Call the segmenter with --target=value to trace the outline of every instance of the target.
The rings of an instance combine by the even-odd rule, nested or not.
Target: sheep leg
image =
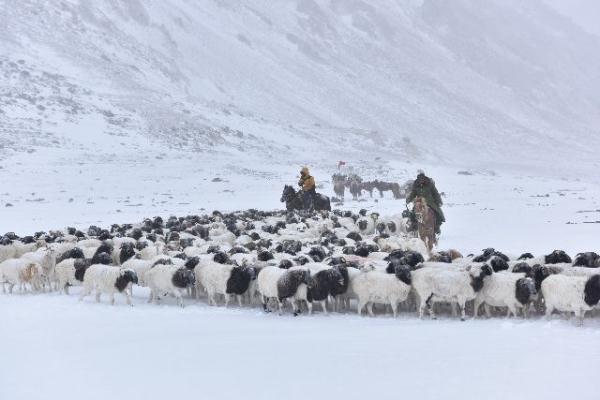
[[[85,297],[91,293],[91,289],[86,288],[85,285],[79,297],[79,299],[80,303],[83,299]]]
[[[357,312],[360,317],[363,308],[365,307],[366,303],[362,301],[361,302],[360,298],[357,307]]]
[[[397,316],[398,301],[396,300],[392,300],[390,304],[390,305],[392,309],[393,317],[396,318]]]
[[[430,315],[433,320],[437,319],[434,309],[432,300],[433,298],[433,294],[432,292],[425,302],[425,305],[428,309]]]
[[[13,283],[9,283],[9,294],[12,294],[13,292],[13,291],[15,284]]]
[[[485,302],[484,307],[487,318],[491,318],[491,307],[486,303]]]
[[[299,308],[300,310],[300,306],[295,300],[291,299],[290,302],[292,306],[293,314],[294,316],[298,316],[300,313]]]
[[[463,301],[459,302],[459,306],[461,313],[461,321],[465,321],[466,317],[465,307],[465,303],[466,302]]]
[[[177,293],[176,291],[177,304],[182,308],[184,308],[184,301],[183,303],[182,293],[178,291]]]
[[[457,304],[455,303],[451,303],[452,318],[453,317],[457,317],[458,314],[457,309]]]
[[[114,306],[115,304],[115,299],[114,292],[111,292],[110,295],[110,304]],[[124,292],[125,292],[128,290],[126,289]]]
[[[228,305],[230,299],[230,295],[225,293],[223,296],[224,296],[225,306],[227,309]]]
[[[514,305],[509,305],[508,308],[507,314],[507,318],[510,318],[511,314],[515,316],[513,317],[517,317],[517,311]]]
[[[480,299],[476,298],[474,302],[474,318],[477,318],[478,316],[478,312],[480,307],[482,303],[482,301]]]
[[[131,306],[133,306],[132,300],[132,296],[131,296],[130,292],[125,291],[124,293],[126,298],[126,303]]]
[[[327,316],[328,312],[327,307],[326,300],[325,301],[321,301],[321,304],[324,314],[326,314]]]
[[[546,308],[545,315],[548,320],[551,320],[551,315],[554,310],[554,307],[551,305],[546,304]]]
[[[369,315],[369,316],[374,317],[373,308],[373,304],[374,303],[370,302],[367,304],[367,308]]]

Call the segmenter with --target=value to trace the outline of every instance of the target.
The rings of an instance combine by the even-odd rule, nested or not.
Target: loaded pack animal
[[[347,177],[346,175],[339,174],[335,174],[332,176],[333,188],[334,192],[336,196],[340,198],[343,202],[345,193]]]
[[[353,176],[355,177],[349,178],[349,179],[346,185],[347,185],[351,194],[352,194],[353,200],[358,200],[358,199],[362,194],[362,179],[357,176]]]

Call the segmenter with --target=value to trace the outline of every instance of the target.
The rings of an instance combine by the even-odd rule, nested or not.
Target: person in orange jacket
[[[298,184],[301,188],[302,192],[302,196],[303,206],[305,210],[312,210],[314,207],[314,198],[316,194],[316,186],[314,177],[311,176],[308,167],[303,167],[300,172],[300,179]]]

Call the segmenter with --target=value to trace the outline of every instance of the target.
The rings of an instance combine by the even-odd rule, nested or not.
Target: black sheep
[[[493,256],[489,261],[489,263],[495,272],[498,272],[504,270],[508,270],[509,266],[507,262],[502,258],[497,256]]]
[[[524,273],[528,276],[533,277],[533,268],[528,264],[524,262],[520,262],[520,263],[515,264],[512,269],[513,274],[514,273]]]
[[[571,257],[567,255],[565,251],[559,250],[554,250],[551,254],[544,256],[545,264],[569,263],[573,263]]]
[[[531,259],[535,257],[531,254],[532,253],[527,252],[522,254],[521,254],[518,259],[518,260],[522,260]]]
[[[308,270],[291,270],[285,272],[277,281],[277,285],[278,299],[280,302],[284,299],[294,296],[296,293],[298,288],[301,284],[305,284],[310,287],[312,284],[310,273]]]
[[[269,251],[267,250],[263,250],[258,253],[257,258],[260,261],[266,262],[267,261],[274,259],[274,255]]]
[[[362,257],[366,257],[371,253],[379,251],[379,249],[376,245],[364,243],[365,242],[361,242],[356,245],[354,252],[354,254]]]
[[[312,283],[307,292],[307,297],[309,302],[317,301],[322,302],[323,311],[327,313],[325,302],[333,292],[340,292],[344,285],[344,279],[339,269],[335,268],[328,269],[319,271],[311,277]]]
[[[69,259],[83,259],[85,256],[83,252],[80,248],[76,247],[75,247],[59,255],[56,260],[56,263],[59,263],[64,260]]]
[[[482,249],[482,254],[473,258],[474,263],[475,262],[487,262],[491,257],[496,256],[502,258],[504,261],[509,262],[509,258],[504,254],[498,251],[497,251],[493,248],[487,248],[483,250]]]
[[[226,285],[226,294],[234,294],[240,296],[245,293],[246,293],[252,280],[255,280],[257,275],[255,267],[241,266],[237,266],[231,269],[230,277],[228,279]],[[241,307],[241,300],[238,296],[238,298]]]
[[[573,262],[573,266],[580,266],[592,268],[596,268],[600,265],[598,265],[600,257],[597,253],[593,252],[586,252],[577,254]]]
[[[103,253],[109,254],[109,258],[113,251],[113,246],[107,242],[103,242],[96,250],[94,255],[92,258],[92,264],[99,264],[99,255]]]
[[[120,264],[122,264],[128,260],[135,256],[135,247],[134,243],[130,242],[123,242],[120,249],[119,254],[119,260]]]
[[[351,232],[347,234],[346,237],[347,238],[354,240],[356,242],[361,242],[363,239],[361,235],[357,232]]]
[[[287,269],[291,268],[294,264],[293,265],[292,261],[286,259],[282,259],[284,260],[281,260],[278,266],[279,268],[283,269]]]
[[[310,262],[311,262],[309,258],[303,255],[302,255],[298,257],[293,260],[299,265],[304,265]]]
[[[192,270],[198,265],[199,261],[199,257],[195,256],[187,259],[184,264],[185,268]]]
[[[225,264],[229,263],[230,259],[228,255],[224,252],[222,251],[218,251],[214,254],[213,258],[213,262],[214,261],[221,264]]]
[[[82,258],[77,258],[74,263],[75,273],[75,279],[81,282],[83,282],[84,276],[87,269],[91,264],[90,261]]]
[[[248,250],[246,248],[239,246],[234,246],[229,252],[229,254],[233,255],[234,254],[248,254]]]
[[[319,247],[312,247],[308,253],[309,256],[316,262],[321,262],[325,259],[327,255],[323,248]]]
[[[295,240],[285,240],[281,242],[281,251],[279,252],[283,252],[291,255],[295,255],[302,250],[302,242]]]

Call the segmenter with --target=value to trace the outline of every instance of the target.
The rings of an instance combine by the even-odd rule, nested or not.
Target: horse
[[[302,196],[301,192],[297,192],[293,187],[289,185],[285,185],[282,194],[280,201],[286,203],[286,211],[302,210],[304,209],[303,205]],[[331,206],[329,197],[316,193],[314,197],[313,203],[313,207],[314,211],[331,211]]]
[[[414,206],[413,209],[417,222],[417,231],[420,239],[424,241],[430,252],[435,244],[437,246],[437,240],[435,232],[435,226],[437,217],[435,212],[427,205],[426,200],[422,197],[416,197],[413,202]]]
[[[401,190],[399,184],[395,182],[391,182],[375,181],[375,186],[379,192],[381,197],[383,198],[383,193],[386,191],[391,191],[393,194],[394,199],[398,199],[402,198]]]
[[[370,198],[374,197],[373,196],[373,191],[375,188],[377,183],[368,181],[367,182],[363,182],[361,186],[361,189],[366,191],[369,192]]]

